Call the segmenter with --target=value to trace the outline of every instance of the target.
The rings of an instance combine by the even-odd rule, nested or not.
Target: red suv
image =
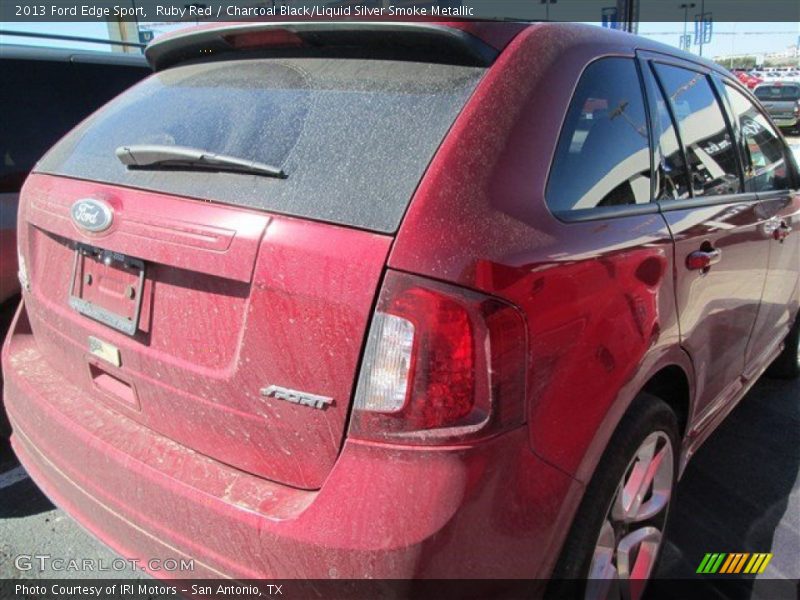
[[[18,231],[23,302],[3,350],[6,401],[18,458],[47,495],[101,539],[128,557],[194,559],[193,577],[280,578],[587,578],[591,595],[613,578],[646,580],[656,562],[674,486],[687,461],[766,369],[782,377],[798,376],[800,205],[798,171],[783,139],[745,87],[713,63],[625,34],[579,24],[455,23],[261,23],[200,28],[157,40],[146,52],[156,73],[110,103],[61,140],[36,167],[23,188]]]

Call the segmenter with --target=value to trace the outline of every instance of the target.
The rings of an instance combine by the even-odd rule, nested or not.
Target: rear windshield
[[[432,157],[484,71],[476,67],[353,59],[283,58],[215,62],[183,66],[157,73],[104,108],[63,139],[37,166],[38,171],[221,202],[385,232],[395,232],[412,195]],[[289,178],[277,179],[249,174],[200,171],[154,170],[128,170],[115,156],[116,147],[134,144],[154,144],[186,146],[282,167]]]
[[[790,101],[800,99],[800,86],[760,86],[754,92],[757,98],[761,100],[767,100]]]

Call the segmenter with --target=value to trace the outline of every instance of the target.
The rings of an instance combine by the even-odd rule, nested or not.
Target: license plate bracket
[[[79,313],[128,335],[134,335],[138,328],[141,309],[145,275],[145,265],[143,261],[123,254],[84,244],[76,244],[69,289],[69,306]]]

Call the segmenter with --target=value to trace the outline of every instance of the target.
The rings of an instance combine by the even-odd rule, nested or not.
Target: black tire
[[[785,341],[785,346],[782,352],[769,367],[766,373],[769,377],[781,379],[795,379],[800,377],[800,314],[798,314],[793,327],[789,333]]]
[[[664,432],[672,442],[674,463],[671,492],[673,498],[676,485],[680,447],[678,423],[675,413],[662,399],[643,392],[634,402],[615,431],[587,488],[570,530],[546,593],[546,598],[584,598],[586,580],[600,532],[620,483],[637,451],[647,437],[654,432]],[[664,519],[662,534],[665,529],[669,510],[668,505]]]

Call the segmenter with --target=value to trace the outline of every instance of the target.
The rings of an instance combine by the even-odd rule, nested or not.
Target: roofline
[[[460,54],[463,59],[476,65],[490,66],[508,43],[529,25],[522,23],[473,21],[457,21],[431,21],[419,22],[397,21],[338,21],[332,22],[302,21],[243,22],[239,23],[203,25],[176,31],[158,38],[149,44],[145,50],[145,56],[154,70],[160,70],[181,62],[198,58],[201,49],[208,47],[221,51],[231,51],[236,49],[225,40],[233,35],[278,30],[295,34],[304,41],[308,38],[307,48],[312,48],[326,37],[333,47],[342,41],[333,37],[351,36],[351,46],[361,47],[365,43],[375,43],[375,34],[409,36],[436,42]]]

